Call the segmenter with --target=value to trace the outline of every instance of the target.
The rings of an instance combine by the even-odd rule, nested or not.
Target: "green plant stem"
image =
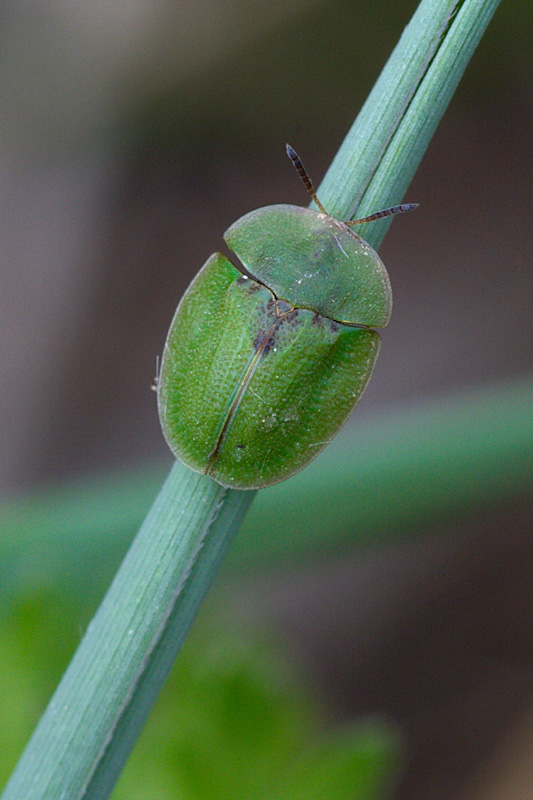
[[[363,217],[375,211],[401,202],[436,128],[448,105],[469,61],[498,5],[500,0],[422,0],[335,157],[318,191],[318,196],[329,212],[341,219]],[[394,218],[389,217],[379,221],[358,226],[356,232],[377,249]]]
[[[196,611],[213,578],[229,542],[254,494],[228,491],[176,464],[171,472],[26,749],[3,794],[4,800],[49,800],[108,797],[163,682]],[[356,208],[364,212],[372,199],[374,210],[401,196],[422,157],[431,136],[495,8],[498,0],[423,0],[320,188],[322,200],[329,210],[346,217]],[[376,246],[387,228],[377,223],[370,233],[362,233]]]
[[[107,797],[171,667],[177,653],[231,539],[253,498],[253,492],[229,492],[210,480],[176,463],[139,532],[31,740],[18,769],[5,792],[5,797],[50,798]]]

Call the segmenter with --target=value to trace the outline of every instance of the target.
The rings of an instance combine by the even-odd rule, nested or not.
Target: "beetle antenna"
[[[398,214],[410,212],[418,208],[419,204],[415,203],[403,204],[394,206],[374,213],[369,216],[355,220],[350,221],[343,223],[348,226],[349,226],[372,221],[385,217]]]
[[[326,210],[317,197],[313,184],[300,158],[293,148],[288,144],[286,144],[286,151],[288,156],[292,162],[305,186],[309,194],[319,209],[323,214],[327,214]]]

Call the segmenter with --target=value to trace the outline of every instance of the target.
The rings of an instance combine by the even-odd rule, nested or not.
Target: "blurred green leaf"
[[[275,800],[340,800],[374,800],[385,795],[390,788],[392,779],[396,775],[399,758],[398,739],[393,730],[374,720],[346,727],[336,731],[311,747],[297,759],[281,789],[269,796]]]
[[[397,738],[388,727],[375,723],[334,731],[330,739],[324,730],[324,709],[297,661],[291,659],[280,641],[257,630],[239,630],[229,625],[226,616],[211,604],[185,645],[131,759],[113,793],[114,800],[153,800],[182,797],[191,800],[224,800],[287,797],[286,787],[307,786],[305,772],[313,775],[317,787],[324,770],[330,770],[329,798],[345,797],[342,781],[356,781],[363,787],[382,784],[396,768]],[[50,589],[18,603],[0,620],[0,753],[0,781],[5,781],[79,638],[79,625],[68,596]],[[308,769],[309,758],[313,765],[312,773]]]
[[[526,377],[425,400],[412,407],[391,409],[387,414],[359,419],[356,425],[347,425],[338,438],[302,473],[259,494],[233,544],[225,564],[251,570],[267,563],[286,563],[288,558],[316,558],[342,546],[353,549],[433,530],[434,524],[475,515],[485,509],[530,496],[533,486],[533,464],[530,454],[533,448],[533,382]],[[3,566],[1,603],[6,604],[55,583],[69,588],[73,600],[85,603],[105,587],[164,478],[164,469],[150,466],[136,472],[99,476],[35,493],[0,507],[0,560]],[[330,513],[331,503],[335,505],[335,516]]]

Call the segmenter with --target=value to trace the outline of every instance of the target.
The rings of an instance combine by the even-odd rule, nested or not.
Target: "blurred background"
[[[151,384],[174,309],[188,283],[211,253],[221,248],[224,229],[246,211],[278,201],[307,205],[305,193],[283,150],[287,140],[297,149],[317,185],[417,4],[387,0],[272,0],[262,3],[227,0],[97,0],[83,4],[67,0],[52,4],[6,1],[0,19],[0,90],[2,98],[0,244],[1,489],[6,500],[61,483],[171,462],[160,432]],[[254,576],[241,575],[222,591],[231,624],[274,629],[321,697],[326,717],[342,722],[372,713],[397,723],[405,738],[405,760],[394,798],[522,798],[533,780],[533,675],[531,498],[525,496],[454,521],[436,519],[431,529],[391,545],[319,559]],[[495,16],[405,198],[422,207],[394,224],[380,252],[394,284],[394,312],[372,382],[350,424],[365,420],[379,429],[381,415],[473,390],[489,393],[530,375],[533,337],[531,247],[531,156],[533,68],[530,56],[532,4],[506,0]],[[75,614],[59,675],[98,599],[98,593]],[[28,618],[35,619],[37,600],[23,598]],[[32,727],[23,722],[20,743]]]

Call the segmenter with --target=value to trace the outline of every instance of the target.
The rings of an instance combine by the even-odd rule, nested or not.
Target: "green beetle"
[[[377,253],[351,229],[352,225],[415,209],[415,204],[396,206],[357,221],[343,222],[329,216],[319,201],[303,164],[289,144],[286,150],[320,211],[289,205],[265,206],[242,217],[227,230],[223,238],[245,267],[242,272],[220,253],[212,255],[189,286],[178,307],[167,336],[157,386],[159,415],[163,431],[172,452],[191,469],[209,475],[222,485],[240,489],[259,489],[286,479],[307,465],[334,437],[361,396],[369,380],[380,349],[380,336],[373,328],[387,325],[391,312],[392,296],[388,275]]]

